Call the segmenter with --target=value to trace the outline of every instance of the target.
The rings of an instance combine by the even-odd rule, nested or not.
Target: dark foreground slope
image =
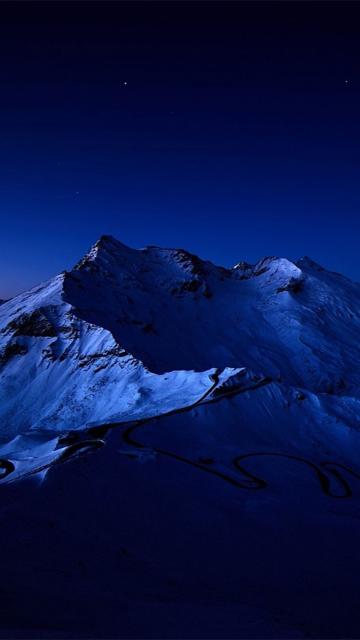
[[[350,471],[359,468],[355,459],[348,471],[331,465],[344,459],[336,453],[337,440],[328,452],[310,453],[295,445],[298,434],[292,421],[278,414],[270,423],[262,409],[257,417],[264,419],[264,430],[255,434],[244,413],[248,402],[261,402],[268,391],[263,387],[243,396],[209,406],[156,421],[124,435],[125,429],[112,429],[104,448],[78,460],[54,468],[44,482],[29,480],[2,487],[1,506],[2,525],[0,534],[2,576],[1,637],[120,637],[124,638],[357,637],[360,623],[358,603],[360,564],[358,545],[360,530],[360,482]],[[240,453],[282,453],[293,457],[253,457],[239,464],[251,477],[236,469],[233,461]],[[345,485],[322,466],[324,462],[341,472]],[[327,488],[311,464],[315,463],[330,481]],[[308,440],[317,440],[316,433],[311,433]],[[282,431],[289,430],[284,441]]]

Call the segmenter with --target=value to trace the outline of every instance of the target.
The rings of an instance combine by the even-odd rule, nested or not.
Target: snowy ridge
[[[284,259],[266,258],[253,267],[226,269],[212,265],[184,251],[149,247],[137,252],[105,236],[73,272],[66,274],[64,282],[64,299],[75,306],[80,317],[108,329],[117,341],[150,369],[159,373],[176,369],[209,369],[215,366],[246,366],[266,375],[279,376],[291,384],[301,384],[317,391],[325,391],[332,386],[339,386],[343,369],[350,394],[357,393],[360,381],[356,365],[359,347],[354,339],[359,327],[360,286],[323,270],[309,260],[301,260],[298,265]]]
[[[307,410],[317,414],[319,406],[325,420],[335,420],[358,430],[359,375],[360,286],[339,275],[328,272],[307,258],[294,262],[276,257],[264,258],[254,265],[239,262],[232,270],[216,266],[181,249],[146,248],[139,250],[131,249],[110,236],[103,236],[74,268],[2,304],[0,311],[0,392],[1,440],[6,448],[14,441],[21,459],[22,442],[33,432],[43,448],[51,435],[50,453],[58,447],[59,434],[101,425],[149,419],[245,392],[272,381],[277,384],[277,395],[267,396],[268,414],[274,413],[278,404],[288,405],[290,396],[295,402],[307,397]]]

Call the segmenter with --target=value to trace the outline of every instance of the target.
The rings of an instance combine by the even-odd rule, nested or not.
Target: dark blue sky
[[[102,233],[113,234],[126,244],[139,247],[148,244],[183,247],[227,266],[243,259],[253,262],[265,255],[282,255],[293,258],[306,254],[328,267],[360,280],[360,262],[358,256],[360,185],[360,45],[357,3],[206,3],[25,3],[0,4],[1,99],[0,104],[0,207],[1,229],[0,264],[0,298],[13,294],[73,264]]]

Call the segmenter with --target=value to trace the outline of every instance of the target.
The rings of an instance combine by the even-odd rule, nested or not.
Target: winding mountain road
[[[346,480],[336,468],[337,467],[353,475],[355,478],[360,479],[360,474],[348,467],[340,463],[330,462],[323,462],[316,464],[303,457],[292,454],[277,452],[253,452],[234,457],[233,462],[235,468],[249,479],[249,484],[243,487],[249,489],[265,489],[269,484],[263,479],[256,476],[245,469],[241,462],[252,458],[261,457],[273,457],[288,459],[303,464],[313,471],[319,482],[322,492],[329,497],[340,499],[344,498],[348,498],[352,496],[352,490],[349,484]],[[332,489],[330,481],[324,470],[333,476],[343,490],[342,494],[335,493]]]
[[[241,481],[234,478],[230,475],[210,467],[203,462],[193,460],[170,451],[155,447],[151,447],[152,451],[160,455],[174,459],[218,477],[232,485],[244,490],[257,490],[264,489],[269,485],[266,481],[249,472],[241,463],[246,460],[257,457],[273,457],[288,459],[302,464],[312,471],[319,482],[322,491],[326,496],[337,499],[348,498],[352,496],[352,490],[349,484],[338,469],[342,469],[360,481],[360,474],[349,467],[340,463],[327,461],[317,464],[307,459],[297,455],[279,452],[258,452],[248,453],[236,456],[232,461],[235,469],[243,475],[247,480]],[[129,446],[142,450],[150,448],[133,437],[134,432],[156,418],[140,420],[130,425],[122,434],[123,441]],[[271,382],[270,378],[264,378],[251,388],[239,389],[230,389],[213,400],[219,400],[225,397],[249,391]],[[207,398],[216,386],[216,380],[213,386],[197,401],[190,406],[169,412],[158,417],[173,415],[189,410],[197,406]],[[326,473],[339,484],[341,494],[333,491],[331,481]]]
[[[351,498],[352,494],[352,489],[342,472],[347,473],[360,481],[360,473],[341,463],[329,461],[321,462],[317,464],[303,457],[292,453],[265,451],[257,451],[238,455],[233,458],[232,463],[236,472],[242,475],[242,480],[212,467],[216,460],[208,459],[202,459],[194,460],[171,451],[157,447],[147,445],[134,437],[135,431],[156,420],[190,411],[208,399],[218,386],[220,370],[216,369],[209,377],[212,383],[210,387],[193,403],[167,412],[162,414],[129,422],[116,422],[88,428],[85,432],[87,439],[81,440],[82,433],[78,432],[70,432],[59,439],[59,445],[65,446],[59,457],[49,463],[40,465],[24,475],[31,475],[57,464],[65,462],[79,455],[103,446],[105,441],[99,438],[105,436],[110,429],[117,427],[126,427],[122,433],[122,440],[130,449],[127,455],[132,458],[131,449],[142,450],[148,450],[162,456],[176,460],[219,478],[229,484],[243,490],[259,490],[267,488],[269,482],[249,471],[244,465],[252,459],[257,458],[281,458],[299,463],[310,470],[318,481],[322,491],[326,496],[337,499]],[[250,387],[242,387],[236,386],[229,389],[219,389],[219,393],[208,401],[213,402],[253,390],[272,382],[271,378],[261,378]],[[11,460],[0,459],[0,481],[4,480],[15,471],[16,467]],[[334,481],[340,491],[333,491]]]

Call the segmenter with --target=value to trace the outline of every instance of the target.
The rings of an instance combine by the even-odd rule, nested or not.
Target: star
[[[349,85],[350,83],[350,81],[349,80],[345,80],[345,85]]]
[[[127,81],[124,81],[123,84],[125,86],[127,86],[128,82],[127,84]]]

